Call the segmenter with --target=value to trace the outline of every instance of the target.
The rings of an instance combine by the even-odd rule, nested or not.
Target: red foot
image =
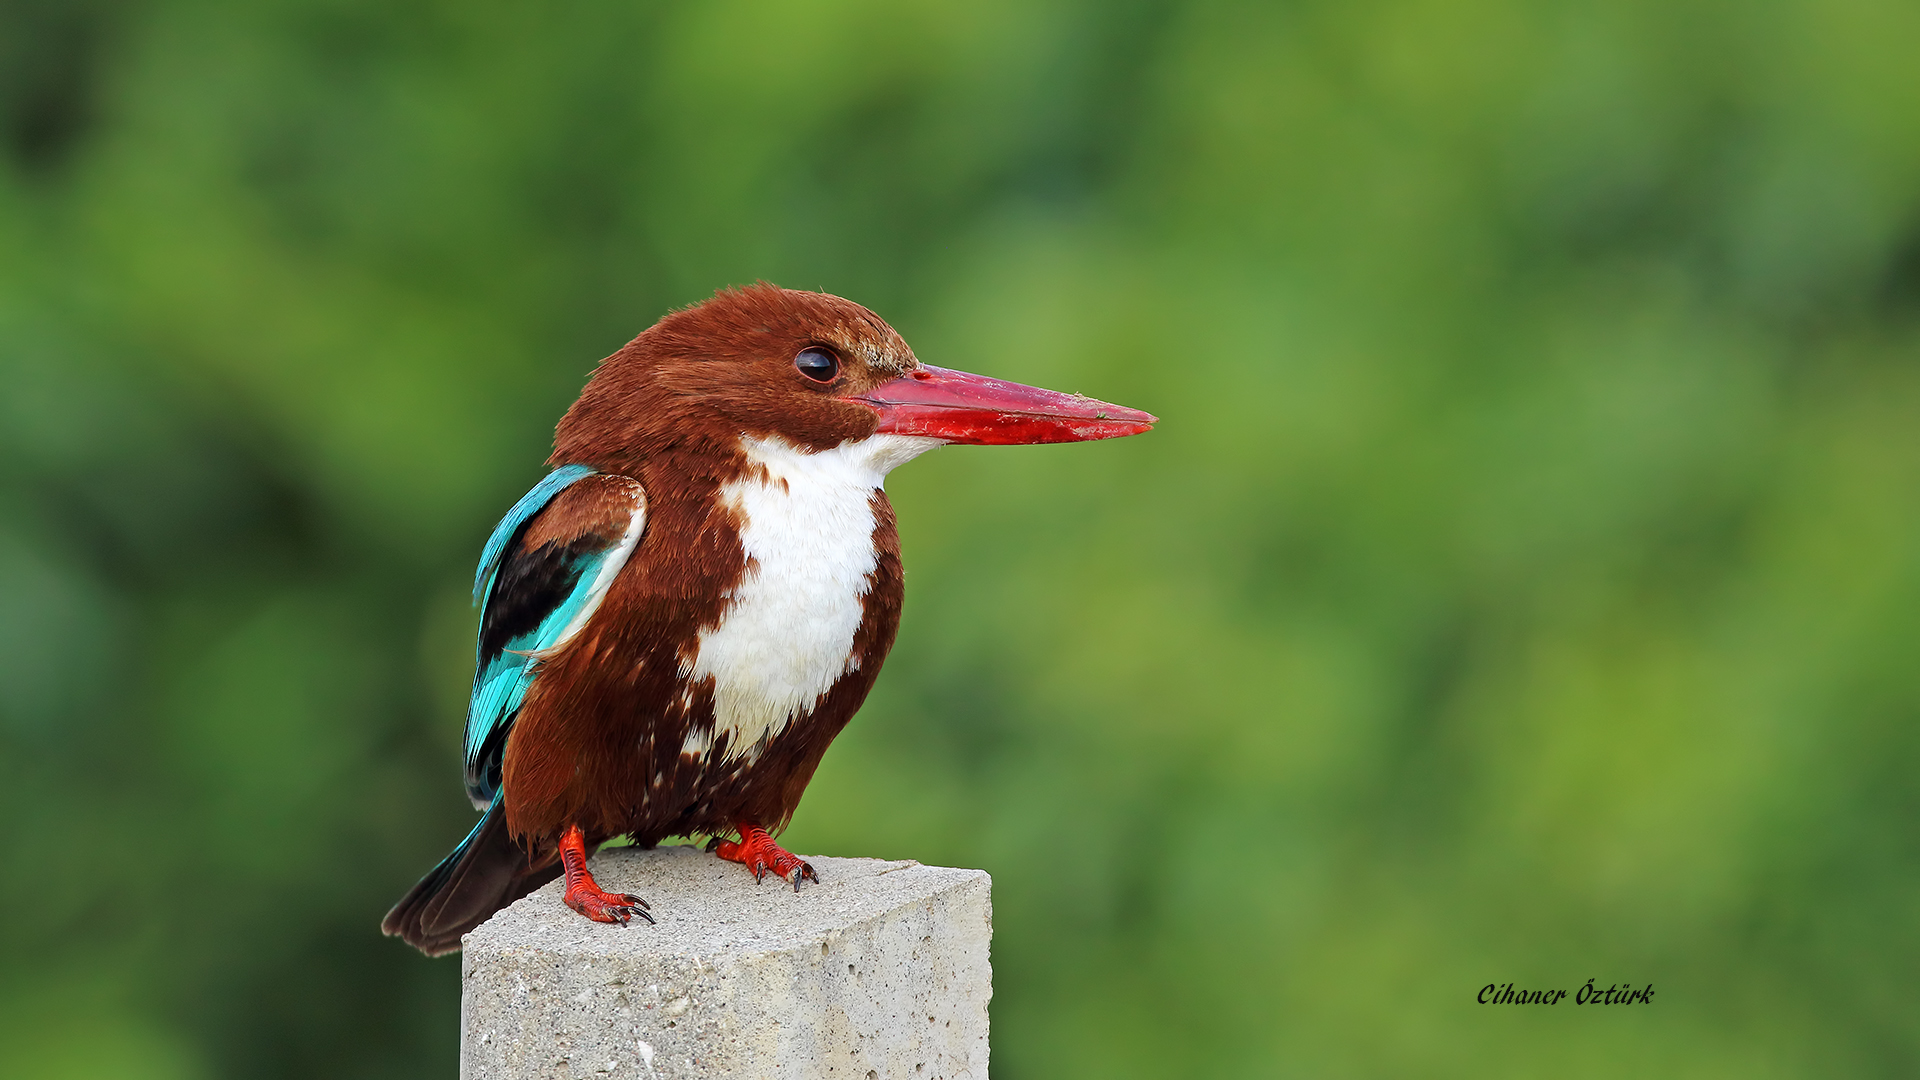
[[[759,883],[768,872],[790,882],[797,893],[802,879],[818,883],[819,879],[811,865],[779,847],[765,830],[751,823],[741,823],[739,828],[742,838],[739,842],[717,838],[710,848],[722,859],[743,863]]]
[[[563,901],[569,908],[597,922],[626,926],[634,916],[654,923],[644,899],[628,894],[615,894],[602,891],[586,868],[586,851],[582,831],[576,826],[570,826],[560,841],[559,849],[564,868],[566,885]]]

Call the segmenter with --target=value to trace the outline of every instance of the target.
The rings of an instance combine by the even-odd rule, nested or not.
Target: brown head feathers
[[[585,464],[609,471],[628,471],[647,456],[670,450],[730,455],[742,434],[763,439],[774,435],[816,451],[873,434],[877,421],[873,410],[849,398],[920,367],[910,347],[883,319],[859,304],[829,294],[785,289],[763,282],[719,292],[708,301],[670,313],[599,364],[581,395],[558,424],[550,465]],[[795,356],[810,348],[826,349],[840,362],[837,377],[824,383],[810,379],[794,367]]]

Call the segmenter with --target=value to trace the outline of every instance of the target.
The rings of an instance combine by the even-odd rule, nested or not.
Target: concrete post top
[[[969,883],[991,884],[986,871],[928,866],[909,861],[808,856],[821,881],[803,883],[800,891],[771,876],[756,885],[745,868],[693,847],[678,846],[653,849],[611,848],[596,855],[589,865],[601,889],[638,895],[650,903],[655,925],[638,920],[626,927],[595,923],[567,909],[560,900],[565,884],[559,879],[507,907],[462,939],[467,953],[518,950],[596,957],[641,953],[708,959],[784,950],[817,943],[823,935],[848,929],[897,908]]]
[[[461,1069],[463,1080],[812,1078],[835,1080],[986,1080],[988,1059],[991,919],[990,878],[982,871],[865,859],[808,857],[821,879],[798,891],[772,876],[757,885],[743,868],[692,847],[651,850],[620,848],[603,852],[589,863],[601,887],[646,898],[658,924],[607,925],[592,922],[564,907],[558,880],[503,910],[464,938]]]

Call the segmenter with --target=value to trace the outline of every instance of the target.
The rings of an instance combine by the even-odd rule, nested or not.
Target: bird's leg
[[[636,916],[653,923],[646,901],[634,895],[608,893],[601,890],[586,867],[587,855],[583,833],[576,824],[567,828],[560,841],[559,848],[565,876],[564,903],[573,910],[597,922],[625,925]]]
[[[791,883],[797,893],[803,879],[818,883],[819,879],[810,864],[779,847],[765,830],[756,824],[742,821],[738,826],[741,841],[716,838],[710,849],[723,859],[742,863],[751,871],[758,883],[769,872]]]

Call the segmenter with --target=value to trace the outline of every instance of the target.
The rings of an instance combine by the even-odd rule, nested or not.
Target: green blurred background
[[[459,971],[378,936],[379,915],[469,824],[456,750],[472,658],[471,565],[494,520],[541,474],[552,426],[595,362],[669,309],[754,278],[847,295],[883,313],[929,362],[1101,396],[1162,415],[1153,435],[1100,446],[943,450],[893,476],[910,584],[900,643],[868,706],[827,758],[789,835],[796,850],[986,867],[995,876],[996,1076],[1907,1076],[1920,1064],[1920,30],[1920,8],[1899,2],[1106,2],[506,3],[477,0],[4,0],[0,30],[0,1076],[170,1079],[447,1076],[454,1069]],[[1626,1009],[1483,1007],[1473,997],[1489,981],[1574,990],[1588,979],[1655,984],[1655,1003]]]

